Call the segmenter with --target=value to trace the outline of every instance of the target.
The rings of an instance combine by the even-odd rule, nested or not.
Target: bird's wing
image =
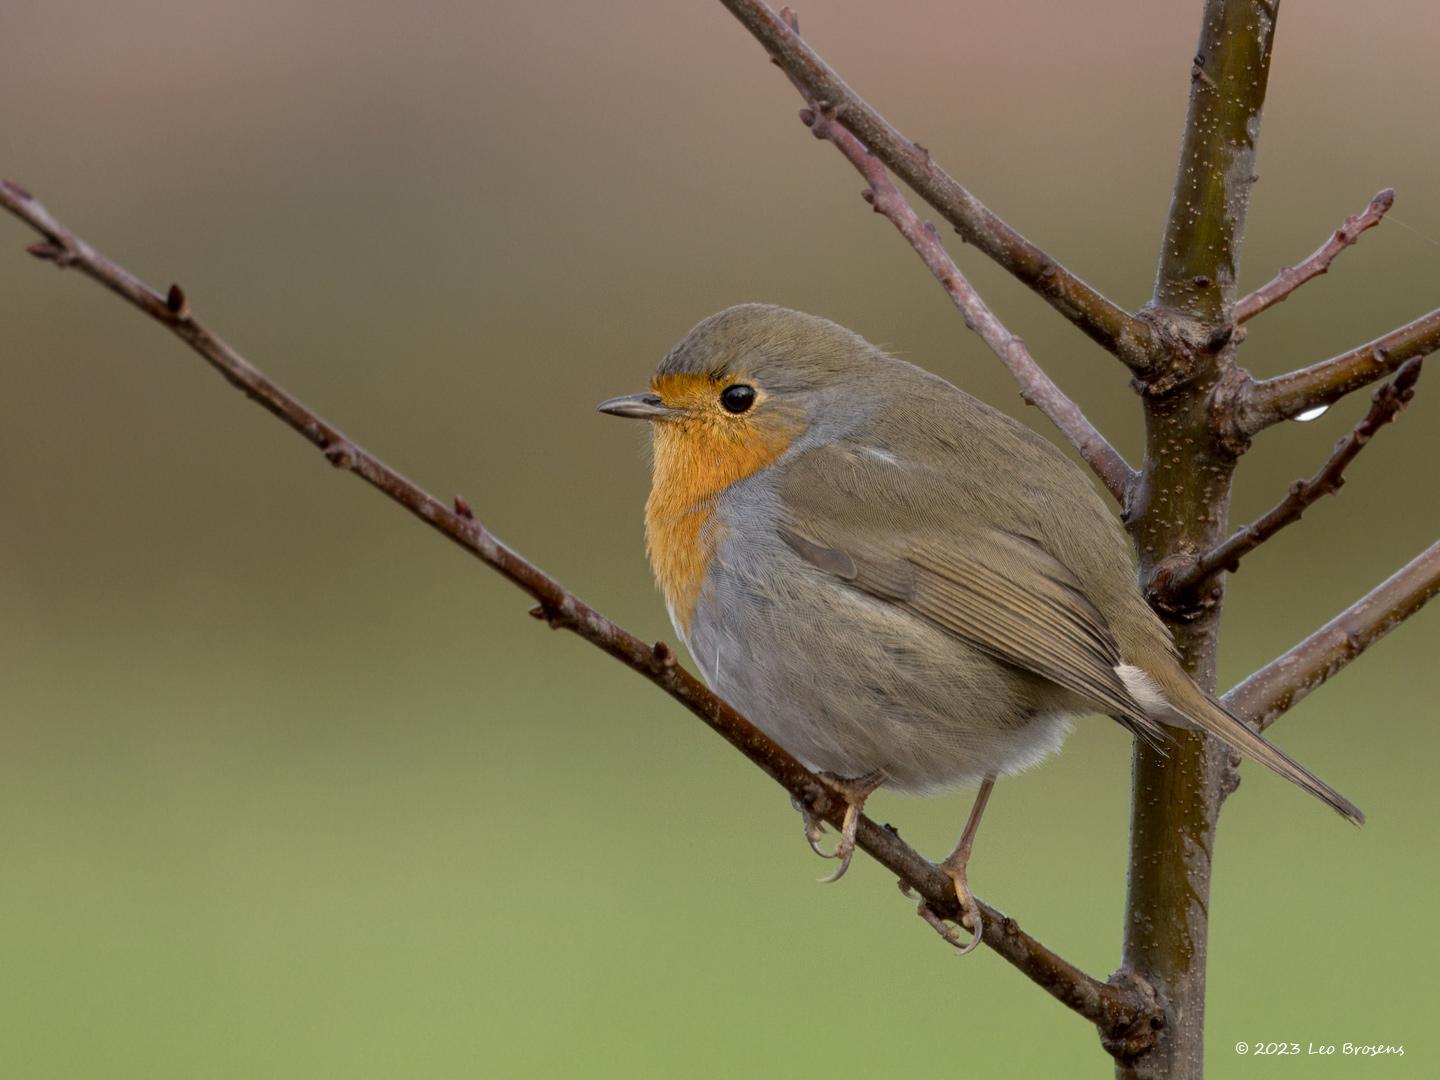
[[[963,498],[948,512],[945,484],[920,483],[921,475],[905,478],[905,464],[873,460],[834,445],[809,451],[789,464],[779,488],[784,514],[780,537],[800,558],[860,590],[933,625],[1001,661],[1036,674],[1079,695],[1144,735],[1160,730],[1126,688],[1116,669],[1123,662],[1115,637],[1073,573],[1032,537],[965,518]]]

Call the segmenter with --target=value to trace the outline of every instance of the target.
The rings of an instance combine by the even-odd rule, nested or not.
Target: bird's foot
[[[969,931],[972,937],[967,941],[963,940],[957,928],[939,916],[921,899],[917,913],[948,942],[964,955],[974,950],[983,940],[984,925],[979,906],[968,886],[967,869],[977,830],[996,780],[993,774],[985,777],[981,784],[962,836],[956,847],[938,867],[951,879],[960,909],[959,926]],[[902,885],[902,891],[909,895],[908,890]]]
[[[951,880],[961,911],[958,925],[971,933],[968,941],[963,939],[958,928],[934,912],[922,897],[916,912],[945,940],[959,951],[960,955],[965,955],[977,948],[983,939],[984,925],[979,906],[968,886],[966,875],[966,860],[956,857],[962,853],[958,850],[939,865]],[[902,891],[909,895],[908,889],[902,887]]]
[[[797,804],[804,821],[804,835],[812,851],[823,858],[840,860],[834,873],[819,880],[823,883],[837,882],[848,870],[856,848],[856,836],[859,821],[866,799],[884,783],[884,774],[878,771],[856,778],[845,778],[829,773],[818,774],[845,799],[846,808],[841,827],[840,839],[834,851],[828,853],[820,846],[825,824],[823,820],[804,806]]]
[[[958,861],[953,865],[948,858],[941,866],[951,879],[961,910],[960,925],[971,933],[971,940],[960,947],[962,955],[974,950],[983,941],[984,923],[978,903],[968,886],[966,861]]]
[[[948,943],[957,949],[959,955],[966,955],[978,947],[983,937],[983,924],[977,908],[973,908],[961,915],[961,923],[967,930],[971,930],[971,936],[968,941],[963,938],[959,929],[937,914],[922,899],[917,908],[917,914],[929,925]]]

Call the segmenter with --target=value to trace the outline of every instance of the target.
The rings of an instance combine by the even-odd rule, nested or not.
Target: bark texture
[[[1142,386],[1146,426],[1146,453],[1129,527],[1137,545],[1142,580],[1149,581],[1173,554],[1208,551],[1225,538],[1235,457],[1215,426],[1211,408],[1218,388],[1235,377],[1236,338],[1231,321],[1275,26],[1274,11],[1260,0],[1206,0],[1191,76],[1189,107],[1152,302],[1148,310],[1171,354],[1155,362],[1156,375]],[[1163,1002],[1166,1020],[1152,1047],[1140,1056],[1117,1055],[1118,1077],[1192,1080],[1202,1075],[1208,916],[1214,837],[1228,750],[1197,733],[1184,732],[1164,758],[1139,739],[1134,746],[1129,882],[1121,973],[1145,978]],[[1199,605],[1178,609],[1161,604],[1160,613],[1171,628],[1186,668],[1202,687],[1213,690],[1223,584],[1216,580]]]

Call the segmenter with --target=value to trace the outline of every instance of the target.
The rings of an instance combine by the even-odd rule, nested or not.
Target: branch
[[[759,42],[810,103],[814,103],[847,128],[887,166],[954,227],[960,235],[1030,288],[1090,337],[1139,373],[1147,370],[1157,341],[1151,326],[1110,301],[998,217],[933,161],[928,151],[905,137],[854,91],[801,38],[796,27],[759,0],[721,0],[727,8]]]
[[[1240,247],[1254,174],[1255,153],[1275,31],[1275,11],[1263,0],[1205,0],[1200,41],[1192,63],[1189,105],[1178,170],[1164,236],[1153,304],[1214,326],[1223,325],[1236,287]]]
[[[1236,325],[1245,322],[1272,306],[1286,299],[1301,286],[1315,277],[1327,273],[1331,263],[1346,248],[1355,244],[1363,232],[1379,224],[1394,202],[1394,190],[1387,188],[1376,194],[1362,213],[1347,218],[1328,240],[1302,262],[1293,267],[1285,267],[1269,282],[1236,303],[1233,318]]]
[[[1413,398],[1423,359],[1416,356],[1401,366],[1395,378],[1374,393],[1370,410],[1351,432],[1337,443],[1331,456],[1310,480],[1297,480],[1279,503],[1253,522],[1239,529],[1221,544],[1191,561],[1181,569],[1161,570],[1153,586],[1167,595],[1171,604],[1191,593],[1218,571],[1236,572],[1241,559],[1288,525],[1299,520],[1306,509],[1325,495],[1338,494],[1344,482],[1344,471],[1380,429],[1394,420]]]
[[[1256,0],[1204,0],[1198,44],[1192,60],[1189,104],[1149,316],[1171,344],[1142,391],[1146,420],[1145,467],[1127,524],[1147,577],[1170,552],[1203,550],[1219,540],[1236,460],[1214,439],[1210,387],[1225,382],[1233,363],[1233,328],[1229,325],[1275,27],[1274,9]],[[1133,754],[1129,869],[1121,972],[1134,972],[1164,990],[1167,1022],[1152,1051],[1134,1060],[1117,1060],[1116,1076],[1134,1080],[1198,1080],[1203,1070],[1204,1012],[1212,858],[1224,755],[1217,745],[1190,732],[1178,732],[1164,755],[1136,739]],[[1206,690],[1213,684],[1219,605],[1215,603],[1186,622],[1163,610],[1185,670]]]
[[[961,312],[967,327],[977,333],[1015,376],[1025,402],[1039,408],[1068,439],[1122,507],[1126,505],[1129,492],[1137,474],[1032,357],[1022,340],[1005,327],[949,257],[933,224],[922,222],[891,180],[883,164],[863,146],[855,136],[826,113],[814,108],[802,110],[801,119],[817,137],[832,142],[869,183],[869,189],[862,193],[874,210],[889,219],[915,250]]]
[[[352,472],[510,580],[539,603],[531,613],[554,627],[570,630],[662,688],[784,788],[805,807],[839,828],[845,811],[844,799],[679,665],[664,642],[649,645],[607,619],[494,536],[476,520],[464,500],[457,496],[453,509],[416,486],[282,390],[194,318],[182,290],[173,284],[163,298],[125,269],[113,263],[59,223],[34,197],[9,181],[0,181],[0,204],[45,238],[28,249],[35,256],[74,268],[111,290],[175,333],[232,384],[323,451],[333,465]],[[1057,1000],[1116,1037],[1145,1038],[1156,1009],[1141,989],[1099,982],[1025,933],[1012,918],[981,902],[986,944]],[[897,833],[860,818],[858,845],[920,896],[937,916],[958,921],[960,910],[951,879],[898,838]]]
[[[1237,406],[1235,423],[1241,435],[1247,438],[1276,423],[1333,403],[1349,393],[1389,375],[1410,359],[1424,356],[1440,348],[1440,309],[1436,309],[1414,321],[1366,344],[1311,366],[1270,379],[1252,383],[1241,392]]]
[[[1224,696],[1223,703],[1250,720],[1259,731],[1264,729],[1440,593],[1440,541],[1435,542],[1404,567],[1292,649],[1247,677]]]

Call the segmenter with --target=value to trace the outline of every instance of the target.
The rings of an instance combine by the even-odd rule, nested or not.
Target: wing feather
[[[924,620],[998,660],[1043,677],[1078,695],[1147,738],[1162,730],[1128,691],[1116,670],[1122,662],[1120,649],[1104,618],[1073,573],[1032,537],[968,522],[955,531],[935,528],[932,514],[918,512],[910,519],[904,508],[886,504],[883,472],[873,484],[846,484],[847,489],[880,493],[873,502],[838,498],[811,482],[817,462],[796,462],[781,492],[787,521],[779,536],[800,558],[856,588]],[[865,468],[847,454],[846,469]]]

